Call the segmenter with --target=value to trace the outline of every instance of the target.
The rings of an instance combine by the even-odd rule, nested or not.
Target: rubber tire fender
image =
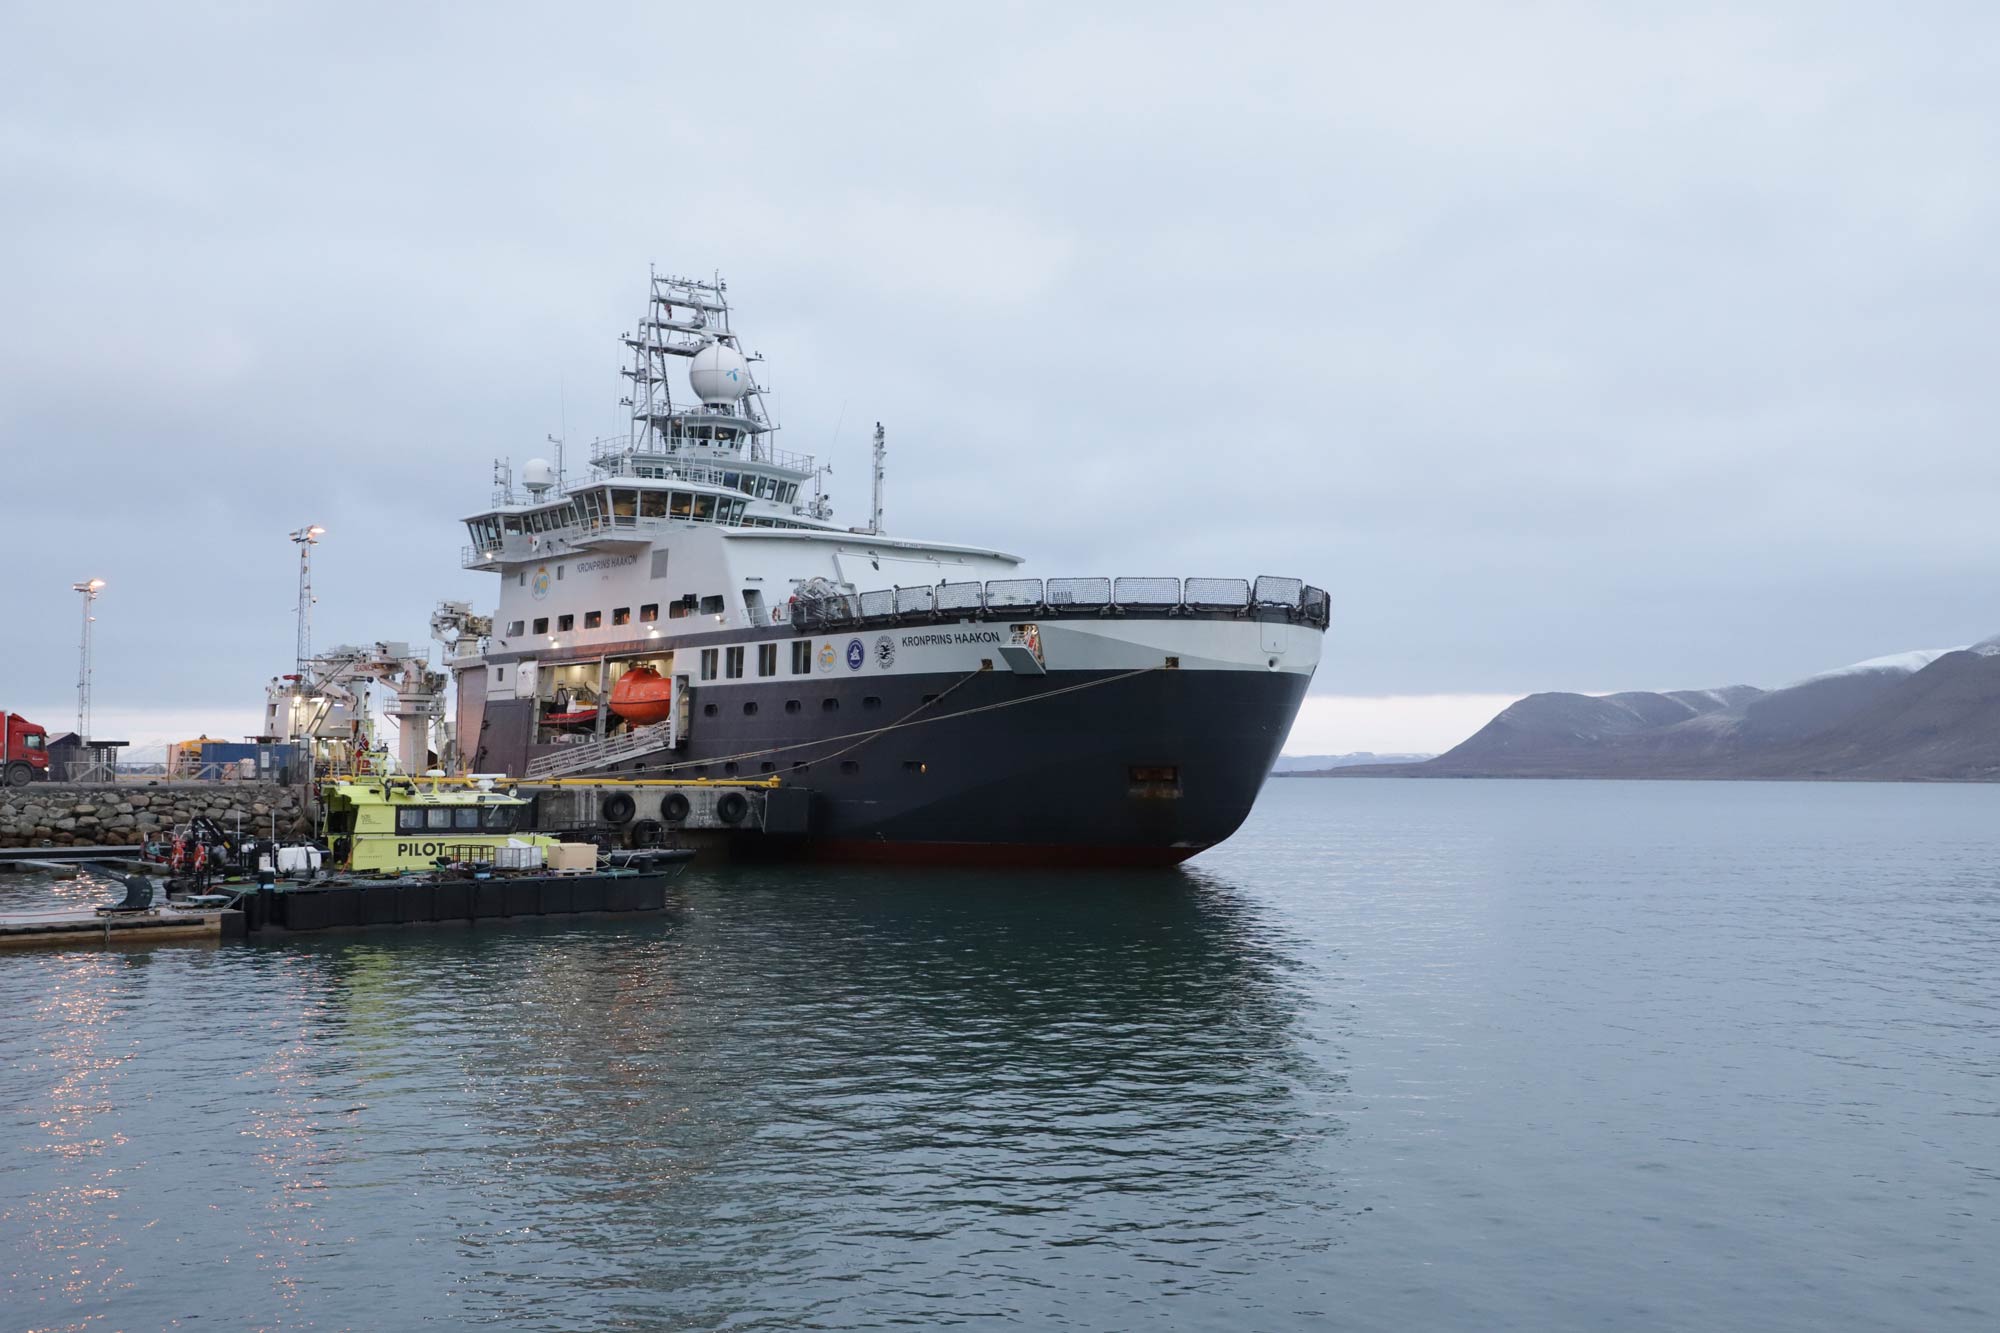
[[[605,798],[600,807],[601,818],[610,823],[622,825],[631,819],[636,811],[636,804],[631,795],[623,792],[617,792]]]
[[[746,797],[740,792],[731,791],[726,793],[718,799],[715,808],[716,817],[725,824],[733,825],[741,823],[749,812],[749,803]]]
[[[635,822],[627,829],[625,839],[626,846],[630,849],[641,849],[659,846],[667,828],[659,820],[643,819]]]
[[[680,792],[671,792],[661,801],[661,814],[664,819],[672,823],[683,823],[691,814],[691,804],[687,796]]]

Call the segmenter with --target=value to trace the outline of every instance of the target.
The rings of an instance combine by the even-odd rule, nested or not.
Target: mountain
[[[1329,755],[1280,756],[1271,769],[1274,775],[1290,775],[1325,771],[1329,769],[1359,765],[1403,764],[1423,762],[1434,756],[1426,753],[1404,753],[1378,754],[1371,752],[1353,752],[1345,754]]]
[[[1533,694],[1512,704],[1466,741],[1429,762],[1344,769],[1347,775],[1701,778],[1839,778],[1895,780],[2000,780],[2000,637],[1957,650],[1921,650],[1857,663],[1767,691],[1743,684],[1708,690],[1624,693],[1602,696],[1559,693]]]

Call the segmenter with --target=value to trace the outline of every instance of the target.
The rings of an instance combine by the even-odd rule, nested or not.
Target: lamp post
[[[310,656],[310,630],[311,608],[314,602],[311,583],[311,550],[326,529],[317,525],[310,525],[290,533],[290,540],[298,546],[300,557],[297,618],[296,669],[303,685]]]
[[[90,738],[91,685],[92,681],[92,626],[94,622],[93,606],[98,594],[105,585],[105,580],[94,578],[72,584],[73,589],[82,595],[82,620],[78,683],[78,710],[77,733],[82,745],[87,746]]]

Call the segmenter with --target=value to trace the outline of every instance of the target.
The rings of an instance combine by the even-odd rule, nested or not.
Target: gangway
[[[573,743],[529,761],[526,777],[532,780],[553,778],[590,770],[604,770],[617,763],[673,748],[677,743],[675,719],[633,729],[625,733],[600,740]]]

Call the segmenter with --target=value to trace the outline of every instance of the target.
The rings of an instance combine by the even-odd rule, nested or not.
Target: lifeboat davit
[[[645,725],[664,721],[670,716],[673,705],[671,682],[649,667],[639,666],[626,671],[615,684],[610,697],[610,711],[634,725]]]

